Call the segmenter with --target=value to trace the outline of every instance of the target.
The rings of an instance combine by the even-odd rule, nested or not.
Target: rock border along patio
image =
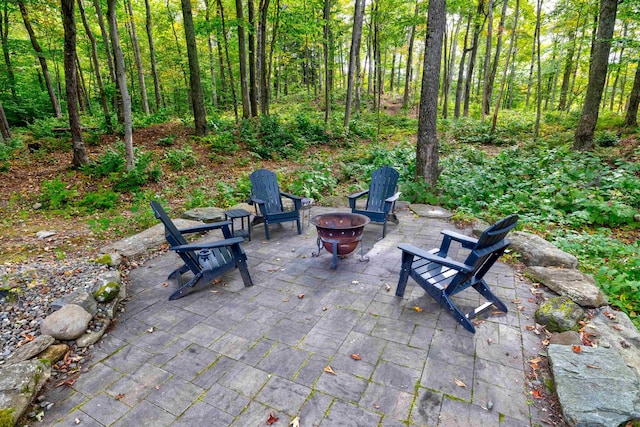
[[[542,349],[541,338],[529,330],[535,324],[536,298],[532,298],[531,285],[505,264],[497,263],[486,277],[492,288],[507,303],[510,313],[486,315],[474,336],[463,329],[411,280],[404,298],[394,297],[400,262],[399,243],[406,242],[426,248],[439,246],[440,230],[456,228],[444,220],[420,218],[405,209],[398,213],[400,224],[390,226],[385,239],[379,241],[380,227],[372,225],[365,230],[364,245],[371,262],[361,263],[355,255],[339,260],[337,270],[330,269],[331,255],[323,251],[317,259],[310,256],[316,248],[316,230],[306,226],[301,237],[288,225],[273,227],[271,242],[264,242],[264,229],[256,228],[253,241],[244,243],[255,287],[245,289],[236,271],[224,276],[224,285],[199,285],[192,294],[173,302],[166,301],[175,284],[165,279],[180,261],[175,254],[164,254],[131,271],[128,301],[114,328],[92,349],[93,364],[71,387],[52,388],[43,398],[56,404],[46,413],[44,422],[55,425],[192,425],[207,420],[208,425],[233,426],[265,425],[271,413],[281,419],[274,425],[286,425],[298,416],[301,426],[427,426],[438,425],[525,426],[542,424],[549,415],[535,404],[529,382],[529,360],[538,357]],[[479,300],[473,291],[460,293],[461,305],[477,306]],[[314,207],[314,214],[338,210]]]

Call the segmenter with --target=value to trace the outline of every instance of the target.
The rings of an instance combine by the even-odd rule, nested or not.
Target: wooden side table
[[[249,241],[251,241],[251,232],[250,213],[244,209],[231,209],[233,210],[224,211],[225,216],[225,220],[231,220],[231,231],[233,236],[248,238]],[[240,219],[240,224],[241,228],[239,230],[235,230],[234,224],[236,219]],[[246,230],[244,223],[246,218],[247,222],[247,226]]]

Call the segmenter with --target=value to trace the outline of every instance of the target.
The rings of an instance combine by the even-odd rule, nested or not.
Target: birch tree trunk
[[[454,118],[459,118],[462,101],[463,90],[464,76],[464,71],[467,52],[470,50],[467,46],[468,39],[472,18],[471,12],[468,16],[463,45],[463,49],[459,67],[458,70],[458,75],[456,91],[454,113]]]
[[[218,104],[217,89],[215,71],[214,56],[213,41],[210,30],[207,36],[207,42],[209,58],[209,67],[212,89],[212,100],[214,108],[218,109]],[[211,23],[210,16],[210,4],[209,0],[205,0],[205,9],[206,7],[205,19],[207,23],[207,27],[210,28]]]
[[[412,78],[412,72],[413,50],[415,37],[416,23],[418,15],[419,7],[419,0],[416,0],[414,11],[414,18],[411,29],[410,34],[408,49],[406,68],[405,76],[405,80],[403,100],[403,108],[408,108],[409,104],[410,86],[410,82]]]
[[[242,103],[242,118],[248,118],[252,115],[251,110],[251,106],[249,102],[248,83],[248,77],[246,57],[246,44],[244,28],[244,20],[242,4],[242,0],[235,0],[237,23],[238,45],[238,49],[240,76],[241,95]]]
[[[519,12],[519,0],[516,0],[514,15],[514,22],[513,26],[505,65],[501,81],[500,87],[495,104],[492,122],[491,133],[493,134],[496,128],[499,110],[500,108],[509,69],[510,65],[510,61],[513,55],[516,44],[516,37]]]
[[[464,97],[463,116],[467,117],[469,113],[469,106],[471,94],[471,87],[473,76],[479,41],[479,36],[484,26],[484,22],[486,18],[480,23],[480,16],[484,14],[484,0],[479,0],[478,4],[476,20],[472,40],[473,43],[470,49],[470,55],[464,89]]]
[[[132,117],[131,100],[126,81],[126,72],[123,52],[120,44],[116,13],[116,0],[107,0],[107,19],[109,24],[111,44],[113,49],[115,73],[122,100],[124,119],[124,140],[126,160],[126,170],[131,171],[135,166],[135,157],[133,148],[132,129]]]
[[[40,63],[47,90],[53,110],[54,114],[56,118],[61,118],[62,116],[61,108],[52,83],[48,68],[46,59],[38,42],[30,21],[29,15],[23,0],[18,0],[18,4],[23,20],[24,24],[29,36],[31,43]]]

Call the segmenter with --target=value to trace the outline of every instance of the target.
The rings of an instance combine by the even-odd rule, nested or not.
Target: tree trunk
[[[575,134],[573,149],[581,151],[591,150],[593,147],[593,139],[598,116],[600,103],[608,66],[608,60],[618,4],[618,0],[601,0],[599,21],[596,40],[592,57],[592,61],[589,74],[589,79],[581,116]]]
[[[107,0],[107,18],[109,25],[111,43],[114,55],[114,65],[116,77],[122,100],[124,119],[124,140],[126,160],[126,170],[129,171],[133,170],[135,166],[135,156],[133,148],[132,129],[132,117],[131,98],[128,89],[126,78],[126,72],[123,53],[120,43],[117,23],[116,10],[116,0]]]
[[[152,75],[154,86],[154,90],[156,111],[161,110],[162,100],[159,77],[158,76],[154,42],[152,28],[152,22],[151,11],[149,3],[149,0],[145,0],[146,19],[145,24],[148,41]]]
[[[495,133],[498,115],[504,91],[511,59],[514,55],[514,51],[516,43],[516,36],[519,13],[519,0],[516,0],[514,15],[514,22],[513,26],[505,65],[500,86],[495,105],[492,122],[491,133]]]
[[[411,29],[410,34],[408,49],[406,69],[405,76],[405,80],[403,100],[403,108],[407,109],[409,105],[410,83],[412,76],[412,62],[414,42],[415,38],[416,22],[418,17],[419,7],[419,0],[416,0],[414,11],[414,18]]]
[[[248,37],[248,51],[249,73],[249,95],[252,117],[258,117],[258,98],[256,82],[256,47],[255,38],[256,28],[254,4],[254,0],[248,0],[248,22],[249,26]]]
[[[126,0],[125,2],[129,20],[129,25],[131,30],[132,38],[131,42],[133,50],[134,58],[138,76],[138,79],[141,97],[141,101],[143,112],[148,115],[150,114],[148,99],[146,90],[146,86],[142,61],[136,27],[131,2],[131,0]]]
[[[105,53],[109,70],[110,76],[111,81],[116,84],[115,68],[113,63],[112,50],[110,44],[110,38],[109,34],[105,25],[104,18],[101,9],[100,0],[93,0],[94,9],[95,9],[98,22],[100,28],[105,49]]]
[[[206,125],[206,115],[203,92],[200,79],[200,73],[192,14],[191,4],[190,0],[181,0],[188,59],[189,63],[190,87],[196,134],[198,136],[205,136],[207,132]]]
[[[324,22],[324,33],[323,48],[324,58],[325,80],[325,113],[324,118],[326,127],[328,125],[331,112],[331,71],[329,54],[331,47],[331,29],[330,25],[331,15],[331,0],[325,0],[323,16]]]
[[[14,99],[16,98],[16,94],[15,85],[16,85],[15,76],[10,56],[8,44],[8,33],[9,29],[8,10],[8,0],[5,0],[2,14],[0,17],[0,37],[7,73],[9,80],[9,85],[12,97]],[[4,117],[4,112],[2,114]]]
[[[183,55],[181,49],[178,35],[174,24],[176,19],[170,7],[170,0],[166,0],[166,3],[165,3],[168,15],[171,23],[172,33],[173,34],[177,52],[178,54],[178,59],[183,78],[185,91],[189,87],[189,83],[187,77],[187,73],[184,66],[183,59]],[[189,90],[189,105],[192,106],[191,92]]]
[[[637,120],[638,110],[640,103],[640,60],[636,68],[634,81],[632,89],[629,98],[627,111],[626,113],[624,125],[628,127],[633,127],[637,126]]]
[[[222,31],[227,68],[229,76],[230,86],[231,87],[235,119],[237,124],[239,118],[238,113],[237,97],[236,96],[235,87],[229,54],[228,47],[228,42],[226,36],[226,28],[224,12],[223,6],[221,0],[217,0],[218,8],[220,15],[221,19]]]
[[[226,46],[226,39],[223,33],[220,32],[216,33],[218,61],[221,85],[221,103],[226,106],[226,101],[228,97],[227,83],[225,69],[225,63],[222,46]],[[219,17],[221,13],[219,8],[216,12],[217,16]],[[220,39],[225,40],[225,43],[220,43]]]
[[[541,12],[539,7],[536,12],[536,23],[534,31],[534,35],[532,43],[532,48],[530,65],[525,105],[527,108],[529,105],[531,89],[533,83],[533,73],[536,55],[536,40],[538,39],[540,30],[540,22]]]
[[[12,137],[7,119],[2,104],[1,100],[0,103],[0,136],[1,134],[3,140],[8,141]]]
[[[52,83],[48,69],[47,63],[42,50],[38,42],[30,22],[29,15],[23,0],[18,0],[18,3],[24,23],[26,29],[29,35],[32,46],[38,57],[42,70],[53,111],[56,118],[61,118],[62,116],[61,108]]]
[[[357,60],[361,41],[363,20],[366,0],[355,0],[354,13],[354,22],[352,31],[352,35],[350,51],[350,56],[348,69],[346,102],[345,107],[344,127],[346,132],[348,132],[351,112],[351,108],[354,92],[355,81],[357,77],[356,73],[357,67]]]
[[[251,110],[251,106],[249,101],[248,84],[248,74],[246,56],[246,43],[244,29],[244,19],[242,5],[242,0],[235,0],[236,13],[237,19],[238,49],[240,76],[241,95],[242,103],[242,118],[248,118],[252,115]]]
[[[80,118],[78,110],[78,85],[76,69],[76,27],[74,11],[74,0],[61,0],[61,4],[64,32],[64,62],[67,105],[73,149],[73,155],[72,166],[76,168],[89,163],[89,159],[86,150],[82,137]]]
[[[393,52],[392,57],[391,71],[390,80],[390,86],[389,90],[392,95],[394,91],[395,66],[396,62],[396,54],[397,53]]]
[[[461,24],[462,22],[462,17],[460,16],[455,27],[454,33],[450,40],[450,47],[449,45],[450,56],[448,65],[447,69],[447,73],[444,78],[444,83],[445,87],[443,93],[444,93],[443,110],[443,118],[448,118],[449,96],[451,91],[451,87],[453,76],[453,71],[455,64],[456,55],[457,49],[457,42]]]
[[[534,44],[536,44],[537,60],[537,90],[536,94],[537,98],[536,107],[536,119],[534,133],[534,140],[538,140],[537,139],[539,135],[541,115],[541,107],[542,97],[541,88],[542,74],[541,70],[540,39],[540,17],[543,1],[544,0],[537,0],[537,14],[538,30],[535,37]]]
[[[265,115],[269,115],[269,87],[268,83],[269,79],[268,74],[269,69],[267,64],[266,55],[267,47],[266,43],[268,10],[270,2],[270,0],[260,0],[259,7],[258,41],[257,45],[258,75],[258,99],[260,106],[261,114]]]
[[[416,178],[423,178],[431,188],[436,188],[440,172],[439,163],[437,131],[436,126],[437,118],[439,85],[443,35],[446,19],[446,0],[429,0],[428,15],[422,78],[422,87],[420,100],[418,134],[416,156]]]
[[[614,80],[610,101],[610,105],[609,109],[613,112],[613,108],[615,100],[618,83],[620,74],[620,70],[622,67],[623,54],[625,49],[626,43],[623,43],[620,48],[619,59],[618,57],[617,67],[615,68],[616,74]],[[628,23],[625,21],[623,25],[623,34],[622,36],[625,41],[628,36]]]
[[[272,29],[271,41],[270,43],[268,64],[267,67],[267,90],[270,91],[271,85],[271,71],[272,67],[273,57],[275,46],[275,41],[279,25],[280,11],[280,0],[276,0],[275,7],[275,16],[273,20]]]
[[[468,38],[473,14],[469,13],[467,21],[463,45],[463,49],[459,67],[458,70],[458,78],[457,82],[455,102],[454,113],[455,118],[460,118],[460,109],[462,102],[463,89],[464,77],[464,71],[466,60],[467,51],[471,50],[467,47]]]
[[[206,7],[205,19],[207,23],[208,32],[207,36],[207,40],[209,59],[209,67],[212,89],[212,103],[217,110],[218,105],[217,88],[215,75],[215,71],[213,41],[211,35],[210,4],[209,0],[205,0],[205,9]]]
[[[485,110],[485,114],[490,114],[490,105],[493,92],[493,88],[501,53],[506,13],[507,13],[508,0],[503,0],[503,3],[497,36],[496,49],[494,58],[489,75],[485,83],[483,94],[483,109]]]
[[[489,90],[491,66],[491,59],[493,23],[493,0],[488,0],[487,13],[487,34],[485,48],[483,80],[481,108],[481,118],[484,122],[485,116],[489,113],[490,95]]]
[[[91,58],[92,60],[99,92],[107,129],[107,133],[113,133],[113,127],[111,119],[111,115],[109,110],[108,99],[104,86],[101,73],[97,50],[97,45],[95,37],[89,26],[86,16],[85,10],[81,0],[77,0],[81,18],[85,31],[91,43]]]
[[[568,50],[565,59],[563,78],[560,93],[559,103],[557,109],[560,111],[564,111],[566,107],[570,80],[573,67],[573,59],[576,45],[575,40],[575,36],[577,31],[577,27],[575,31],[569,32]]]
[[[478,4],[476,20],[472,40],[473,43],[470,49],[470,55],[464,89],[464,99],[463,116],[467,117],[469,113],[469,106],[471,94],[471,86],[479,42],[479,36],[484,26],[484,22],[486,18],[480,23],[480,16],[484,14],[484,0],[479,0]]]

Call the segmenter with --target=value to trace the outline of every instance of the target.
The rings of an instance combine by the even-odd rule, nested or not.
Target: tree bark
[[[410,82],[412,78],[412,62],[414,42],[415,38],[416,22],[418,17],[419,7],[419,0],[416,0],[414,11],[414,17],[411,29],[410,34],[408,49],[406,69],[405,76],[405,80],[403,100],[403,108],[408,108],[409,104],[410,86]]]
[[[640,62],[639,60],[636,69],[635,76],[633,86],[631,92],[629,96],[628,107],[626,113],[624,125],[628,127],[633,127],[637,126],[637,120],[638,110],[640,103]]]
[[[61,0],[61,4],[64,32],[64,63],[66,88],[67,106],[73,149],[73,155],[72,166],[76,168],[89,163],[89,160],[82,136],[80,118],[78,110],[78,85],[76,69],[76,27],[74,11],[74,0]]]
[[[345,109],[344,126],[346,132],[348,133],[351,113],[351,107],[354,91],[354,85],[356,77],[357,61],[361,41],[363,20],[366,0],[355,0],[354,13],[354,21],[352,33],[347,81],[347,89]]]
[[[474,27],[473,38],[473,43],[470,49],[470,55],[464,89],[464,97],[463,116],[467,117],[469,113],[469,106],[471,94],[471,86],[479,42],[479,36],[484,26],[484,21],[486,21],[486,16],[480,23],[480,16],[484,14],[484,0],[479,0],[478,4],[476,20]]]
[[[256,45],[255,40],[256,28],[254,0],[248,0],[248,23],[249,27],[248,36],[248,52],[249,74],[249,95],[252,117],[258,117],[258,92],[256,84]]]
[[[137,71],[141,98],[141,103],[144,114],[150,115],[144,72],[140,50],[136,27],[131,2],[131,0],[126,0],[125,2],[129,20],[129,25],[131,30],[132,40],[131,39],[135,63]]]
[[[107,131],[107,133],[113,133],[113,126],[109,109],[108,98],[105,90],[99,63],[96,40],[94,35],[89,26],[86,16],[85,10],[81,0],[77,0],[81,18],[84,28],[91,45],[91,57],[96,77],[96,81],[100,95],[101,103],[104,115]]]
[[[267,45],[266,44],[268,10],[270,2],[270,0],[260,0],[259,5],[259,15],[257,49],[258,90],[258,101],[260,105],[261,114],[265,115],[269,115],[269,88],[268,83],[269,79],[268,74],[269,70],[266,58]]]
[[[541,104],[542,100],[541,85],[542,79],[540,47],[541,49],[540,34],[540,16],[543,3],[543,0],[537,0],[537,23],[538,29],[534,42],[536,46],[537,58],[537,86],[536,97],[537,95],[536,104],[536,119],[534,133],[534,138],[536,141],[539,135],[541,116]]]
[[[48,69],[47,63],[42,50],[38,42],[31,24],[28,13],[23,0],[18,0],[18,4],[20,9],[24,24],[29,36],[32,46],[38,57],[42,70],[53,111],[56,118],[61,118],[62,116],[61,108],[52,83]]]
[[[100,4],[100,0],[93,0],[93,4],[95,9],[98,22],[101,32],[105,49],[105,53],[110,74],[111,81],[115,84],[116,82],[115,69],[112,54],[112,50],[110,44],[110,37],[105,25],[104,18],[102,13]]]
[[[205,0],[205,9],[206,7],[205,20],[206,20],[208,29],[207,40],[209,59],[209,67],[212,89],[212,100],[214,108],[218,109],[218,101],[216,80],[215,73],[214,55],[213,42],[211,35],[211,31],[210,10],[210,4],[209,0]]]
[[[466,57],[467,53],[470,49],[467,46],[468,38],[473,14],[469,13],[467,21],[463,45],[463,49],[459,67],[458,71],[458,75],[455,100],[454,115],[455,118],[459,118],[462,101],[463,90],[464,76],[464,68],[466,61]]]
[[[235,0],[237,23],[239,65],[240,73],[241,98],[242,100],[242,118],[248,118],[252,115],[251,110],[251,106],[249,101],[248,84],[248,74],[246,56],[246,44],[244,28],[244,20],[242,4],[242,0]]]
[[[599,22],[589,75],[589,79],[581,116],[575,134],[573,149],[580,151],[586,151],[593,149],[593,139],[599,112],[599,107],[606,77],[612,36],[614,31],[616,15],[618,4],[618,0],[602,0],[600,7]]]
[[[324,18],[324,32],[323,49],[324,57],[325,79],[325,113],[324,118],[326,127],[328,125],[331,112],[331,76],[332,70],[330,66],[330,59],[329,54],[331,47],[331,29],[330,25],[331,15],[331,0],[325,0],[324,5],[323,20]]]
[[[222,29],[222,35],[224,46],[226,60],[232,94],[234,108],[234,112],[236,123],[237,123],[239,118],[238,115],[237,97],[236,96],[235,87],[228,48],[228,42],[226,36],[226,28],[224,10],[222,5],[221,0],[217,0],[218,8],[219,13],[220,13]]]
[[[149,3],[149,0],[145,0],[146,19],[145,24],[149,48],[152,76],[154,84],[155,106],[157,111],[161,109],[162,103],[161,88],[157,68],[154,39],[153,39],[151,11]]]
[[[505,19],[507,11],[508,0],[503,0],[503,4],[499,24],[496,45],[496,50],[489,75],[485,83],[483,95],[483,107],[485,111],[485,114],[490,114],[490,107],[494,84],[502,48],[502,42],[504,31]]]
[[[113,50],[115,73],[122,100],[124,125],[124,139],[126,162],[126,170],[129,171],[133,170],[135,166],[135,156],[133,148],[131,99],[126,80],[126,72],[123,53],[121,48],[118,30],[116,12],[116,0],[107,0],[107,19],[109,24],[111,45]]]
[[[511,35],[505,66],[504,68],[499,91],[497,97],[494,110],[492,122],[491,133],[493,134],[496,128],[498,115],[502,99],[507,78],[507,74],[510,66],[510,61],[514,51],[516,43],[516,36],[519,13],[519,0],[516,0],[514,15],[514,22]]]
[[[483,86],[481,106],[481,118],[484,122],[485,117],[489,112],[490,95],[489,90],[491,66],[491,59],[493,23],[493,0],[488,0],[487,17],[487,32],[485,48],[484,68],[483,77]]]
[[[446,19],[446,0],[430,0],[428,8],[427,30],[426,34],[424,58],[423,62],[422,87],[420,100],[418,133],[416,157],[416,178],[423,178],[431,188],[436,188],[440,171],[439,165],[438,142],[436,125],[437,119],[438,99],[443,37]]]
[[[13,99],[16,99],[16,91],[15,84],[16,86],[15,75],[10,56],[8,44],[8,33],[9,29],[8,10],[8,0],[5,0],[2,14],[0,17],[0,39],[4,57],[5,65],[7,69],[7,73],[9,80],[10,91]]]
[[[206,115],[203,92],[200,79],[200,73],[192,14],[191,4],[191,0],[181,0],[188,59],[189,63],[190,87],[196,134],[198,136],[205,136],[207,132],[206,125]]]
[[[0,103],[0,136],[1,134],[3,140],[8,141],[12,137],[7,119],[2,104],[1,100]]]

